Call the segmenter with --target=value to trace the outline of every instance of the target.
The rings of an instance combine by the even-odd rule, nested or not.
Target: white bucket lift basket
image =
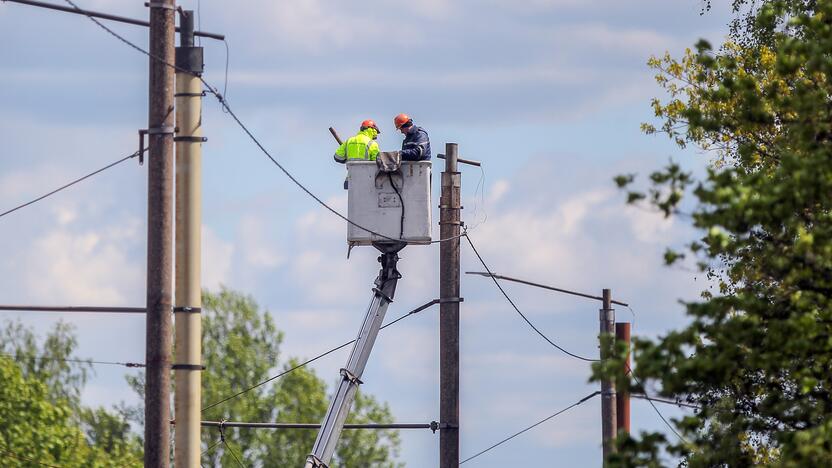
[[[401,227],[402,204],[388,177],[384,174],[378,175],[378,167],[375,161],[350,161],[346,163],[348,175],[348,219],[359,225],[390,238],[399,239]],[[401,176],[394,174],[393,179],[404,203],[404,222],[401,240],[409,244],[429,244],[431,240],[431,161],[403,161],[401,165]],[[392,242],[387,238],[375,235],[352,224],[348,224],[347,240],[349,245],[371,245],[375,242]]]

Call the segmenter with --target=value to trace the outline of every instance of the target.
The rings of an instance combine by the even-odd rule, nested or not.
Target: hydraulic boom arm
[[[350,356],[345,367],[340,370],[341,375],[334,395],[323,421],[311,454],[307,457],[305,468],[323,468],[328,467],[334,452],[352,403],[363,373],[388,307],[393,300],[397,282],[402,277],[396,269],[398,258],[397,252],[403,248],[405,244],[379,244],[373,245],[383,253],[379,258],[381,269],[373,287],[373,296]]]

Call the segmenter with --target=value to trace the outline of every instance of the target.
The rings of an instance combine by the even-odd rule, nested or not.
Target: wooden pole
[[[148,187],[148,215],[146,321],[146,355],[144,465],[148,467],[168,468],[170,455],[170,390],[172,290],[172,240],[173,148],[174,116],[173,109],[174,77],[173,68],[161,62],[174,63],[174,0],[156,0],[150,4],[149,112],[148,118],[149,152]]]
[[[630,393],[623,389],[618,389],[616,396],[616,424],[617,434],[626,433],[630,433]],[[627,355],[624,367],[624,373],[629,376],[630,370],[630,352],[631,324],[628,322],[620,322],[615,324],[616,341],[625,343],[627,347]]]
[[[609,454],[613,453],[615,449],[616,429],[616,395],[613,379],[605,379],[601,381],[602,411],[602,442],[604,461],[604,465]],[[602,293],[603,303],[603,307],[600,311],[599,317],[600,321],[600,333],[599,337],[601,341],[600,357],[603,361],[610,356],[611,352],[610,346],[604,344],[605,340],[614,337],[615,331],[615,314],[612,308],[611,289],[603,289]]]
[[[461,201],[460,197],[461,183],[461,175],[458,171],[457,162],[458,149],[457,144],[447,143],[446,147],[445,170],[442,174],[441,183],[440,214],[440,239],[452,239],[440,243],[440,299],[449,300],[440,304],[440,468],[455,468],[459,465],[459,302],[453,300],[460,297],[460,219]]]

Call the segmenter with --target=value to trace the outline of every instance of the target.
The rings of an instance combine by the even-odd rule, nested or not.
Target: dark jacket
[[[401,159],[404,161],[410,161],[429,160],[431,157],[431,151],[429,137],[426,131],[420,127],[415,126],[406,134],[402,144]]]

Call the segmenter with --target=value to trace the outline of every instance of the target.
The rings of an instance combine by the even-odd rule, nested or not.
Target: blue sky
[[[458,142],[461,156],[483,161],[485,194],[474,192],[482,173],[466,166],[463,173],[464,219],[472,226],[471,237],[495,272],[594,293],[606,287],[634,307],[636,334],[655,336],[685,322],[678,299],[691,298],[708,285],[691,272],[663,268],[660,256],[667,245],[679,245],[696,233],[683,223],[625,206],[611,179],[622,172],[645,173],[673,156],[695,171],[708,161],[694,150],[682,154],[664,138],[641,135],[638,124],[652,118],[649,99],[660,94],[645,63],[649,56],[669,51],[678,56],[701,37],[720,41],[730,14],[722,5],[701,16],[702,1],[455,0],[341,2],[318,0],[295,2],[243,1],[234,3],[204,0],[198,18],[203,30],[226,34],[231,51],[227,95],[235,111],[274,154],[310,188],[338,207],[345,207],[343,168],[332,163],[334,144],[326,129],[332,125],[346,137],[367,117],[380,122],[382,149],[396,149],[401,141],[390,120],[405,111],[429,131],[435,153],[447,142]],[[294,187],[252,144],[212,100],[205,99],[203,278],[208,289],[223,284],[250,294],[272,313],[286,337],[282,356],[309,357],[351,338],[360,324],[376,269],[375,254],[365,247],[346,259],[345,226]],[[5,3],[0,7],[0,210],[4,210],[137,149],[136,129],[146,127],[147,58],[119,43],[85,18]],[[116,305],[144,305],[146,169],[130,162],[0,221],[5,251],[0,264],[3,303]],[[465,457],[593,392],[587,365],[558,353],[528,329],[485,278],[462,277],[461,453]],[[400,422],[438,420],[438,310],[432,309],[382,333],[364,376],[365,390],[388,402]],[[597,466],[600,459],[600,401],[595,399],[472,461],[469,466],[504,467],[530,456],[545,466]],[[554,340],[578,354],[596,354],[597,304],[508,283],[505,287],[525,313]],[[144,355],[143,317],[67,317],[79,328],[79,357],[140,362]],[[403,252],[397,301],[388,311],[391,317],[438,296],[438,247],[410,247]],[[136,402],[118,369],[100,368],[83,395],[88,403]],[[429,433],[403,432],[401,459],[413,468],[436,465],[439,438]],[[205,39],[206,79],[217,87],[224,83],[225,47]],[[79,6],[140,18],[147,16],[141,1],[84,0]],[[645,402],[633,400],[633,430],[662,430],[662,423]],[[330,383],[347,357],[346,351],[317,362],[315,371]],[[143,47],[147,41],[146,30],[126,25],[111,26]],[[49,327],[59,315],[18,316],[41,331]],[[470,250],[463,245],[463,270],[481,270]],[[631,320],[629,310],[618,310],[619,320]],[[668,417],[682,414],[673,408],[661,407]],[[180,5],[196,10],[195,0]]]

